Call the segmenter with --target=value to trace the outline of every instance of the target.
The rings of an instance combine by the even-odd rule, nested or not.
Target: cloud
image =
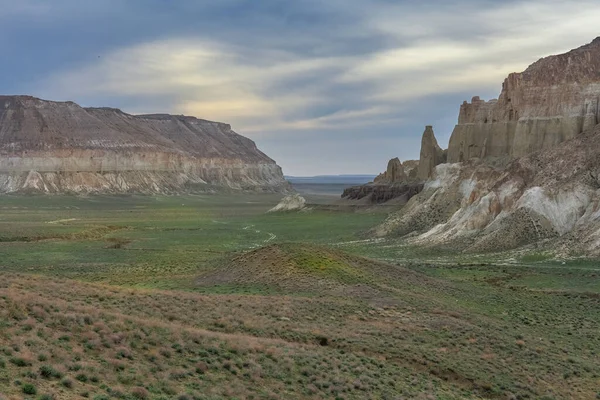
[[[306,76],[310,79],[338,70],[345,60],[329,57],[303,59],[283,51],[254,51],[251,55],[233,46],[196,39],[186,39],[161,40],[117,50],[102,56],[93,64],[80,69],[61,72],[49,80],[43,92],[60,93],[61,98],[74,98],[93,95],[164,97],[169,104],[166,111],[197,115],[206,118],[236,122],[243,126],[248,125],[256,126],[255,130],[277,124],[287,123],[290,128],[303,126],[302,121],[292,119],[302,114],[302,110],[329,101],[321,92],[324,86],[314,83],[299,87],[292,87],[291,82]],[[315,128],[317,119],[310,125]]]
[[[94,3],[93,13],[71,0],[59,0],[50,11],[39,8],[40,2],[28,0],[21,10],[15,5],[12,12],[41,13],[48,21],[68,25],[70,21],[64,7],[72,9],[78,29],[101,16],[104,22],[113,21],[110,45],[98,46],[98,55],[86,50],[78,61],[44,74],[29,87],[49,98],[70,99],[91,105],[115,105],[133,113],[156,112],[182,113],[231,123],[240,132],[261,140],[267,147],[286,138],[309,151],[310,147],[334,148],[333,137],[349,154],[360,153],[364,143],[360,135],[366,135],[374,148],[389,146],[390,141],[397,140],[399,152],[411,158],[418,157],[418,138],[424,124],[439,121],[438,136],[447,138],[455,120],[460,102],[474,95],[497,96],[503,79],[509,72],[520,71],[542,56],[563,52],[588,42],[598,35],[597,22],[600,18],[600,2],[587,0],[568,2],[559,1],[521,0],[504,2],[464,0],[453,2],[435,1],[424,3],[382,0],[345,0],[286,2],[271,0],[252,3],[234,0],[216,3],[205,1],[156,2],[139,10],[138,0],[129,3],[112,1]],[[359,162],[338,156],[335,160],[343,165]],[[131,20],[138,22],[139,30],[131,28]],[[372,153],[387,154],[388,148]],[[278,159],[276,147],[271,155]]]

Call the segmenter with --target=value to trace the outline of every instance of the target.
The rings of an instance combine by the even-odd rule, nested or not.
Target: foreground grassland
[[[600,395],[600,266],[591,260],[556,260],[544,254],[466,256],[404,247],[394,240],[370,241],[364,232],[385,218],[385,213],[313,211],[306,213],[264,214],[279,198],[269,195],[177,197],[6,197],[0,198],[0,399],[193,399],[414,398],[431,399],[498,398],[593,399]]]

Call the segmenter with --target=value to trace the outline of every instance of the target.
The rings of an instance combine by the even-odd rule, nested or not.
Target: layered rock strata
[[[51,102],[27,96],[0,96],[0,193],[29,191],[55,193],[122,193],[126,192],[147,193],[173,193],[211,188],[228,188],[237,190],[286,191],[289,187],[279,166],[257,148],[254,142],[234,132],[229,125],[190,117],[162,114],[134,116],[112,108],[83,108],[72,102]]]
[[[458,122],[451,135],[448,151],[448,163],[454,163],[476,158],[505,157],[513,158],[520,157],[535,151],[550,148],[595,126],[600,119],[600,37],[589,44],[564,54],[543,58],[533,64],[522,73],[512,73],[505,79],[499,98],[486,102],[475,96],[470,103],[465,101],[460,108]]]
[[[536,152],[514,160],[503,168],[491,167],[481,162],[469,161],[462,164],[443,164],[436,167],[433,177],[425,183],[423,191],[413,198],[400,210],[390,215],[386,222],[375,230],[376,236],[409,235],[409,242],[416,245],[447,246],[452,249],[474,252],[506,250],[533,243],[545,242],[549,249],[566,253],[600,255],[600,125],[550,149]]]
[[[405,169],[404,164],[397,158],[393,158],[388,163],[387,170],[376,177],[373,182],[363,185],[346,188],[341,197],[346,200],[358,201],[362,204],[379,204],[389,202],[393,200],[394,204],[404,204],[423,189],[423,184],[414,178],[418,165],[418,161],[411,161],[405,162],[409,167]],[[406,172],[408,170],[413,177],[408,176]]]
[[[410,199],[419,193],[423,188],[423,183],[415,182],[410,183],[406,182],[392,185],[386,184],[378,184],[374,183],[352,187],[345,189],[341,198],[348,200],[358,200],[365,204],[379,204],[389,202],[393,200],[394,204],[398,204],[402,205],[407,203]]]
[[[424,181],[424,189],[373,231],[376,236],[396,235],[405,237],[408,243],[423,246],[433,246],[474,252],[507,250],[530,244],[564,255],[577,254],[600,256],[600,73],[600,37],[591,43],[562,55],[546,57],[533,64],[524,72],[511,74],[505,81],[499,99],[486,102],[477,97],[461,106],[458,122],[450,139],[446,163],[430,162],[441,152],[431,139],[423,137],[418,177]]]

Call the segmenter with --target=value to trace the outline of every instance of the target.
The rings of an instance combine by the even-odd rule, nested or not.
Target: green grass
[[[209,398],[428,398],[594,398],[599,382],[600,267],[595,259],[559,259],[539,251],[473,255],[457,254],[450,249],[426,249],[407,246],[399,239],[371,240],[366,233],[385,218],[385,214],[320,211],[301,213],[265,214],[279,199],[278,195],[230,195],[163,197],[126,196],[112,197],[0,197],[0,398],[22,398],[25,385],[33,385],[38,394],[67,399],[84,398]]]
[[[267,243],[293,240],[306,242],[325,243],[356,239],[358,235],[383,219],[383,214],[344,214],[320,211],[304,214],[291,213],[279,214],[264,214],[280,198],[274,195],[207,196],[159,197],[102,197],[76,198],[64,196],[46,197],[0,197],[0,238],[0,256],[4,269],[10,271],[27,270],[82,280],[148,288],[175,289],[194,289],[188,283],[191,277],[212,267],[213,261],[232,251],[248,250]]]

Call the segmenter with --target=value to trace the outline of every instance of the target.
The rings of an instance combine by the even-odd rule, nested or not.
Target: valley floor
[[[0,399],[224,399],[366,399],[431,399],[498,398],[593,399],[600,395],[600,264],[586,259],[554,260],[551,254],[532,251],[472,256],[407,247],[395,239],[370,240],[366,232],[385,218],[385,212],[342,212],[319,210],[292,213],[264,214],[280,199],[274,195],[214,195],[175,197],[0,197]]]

